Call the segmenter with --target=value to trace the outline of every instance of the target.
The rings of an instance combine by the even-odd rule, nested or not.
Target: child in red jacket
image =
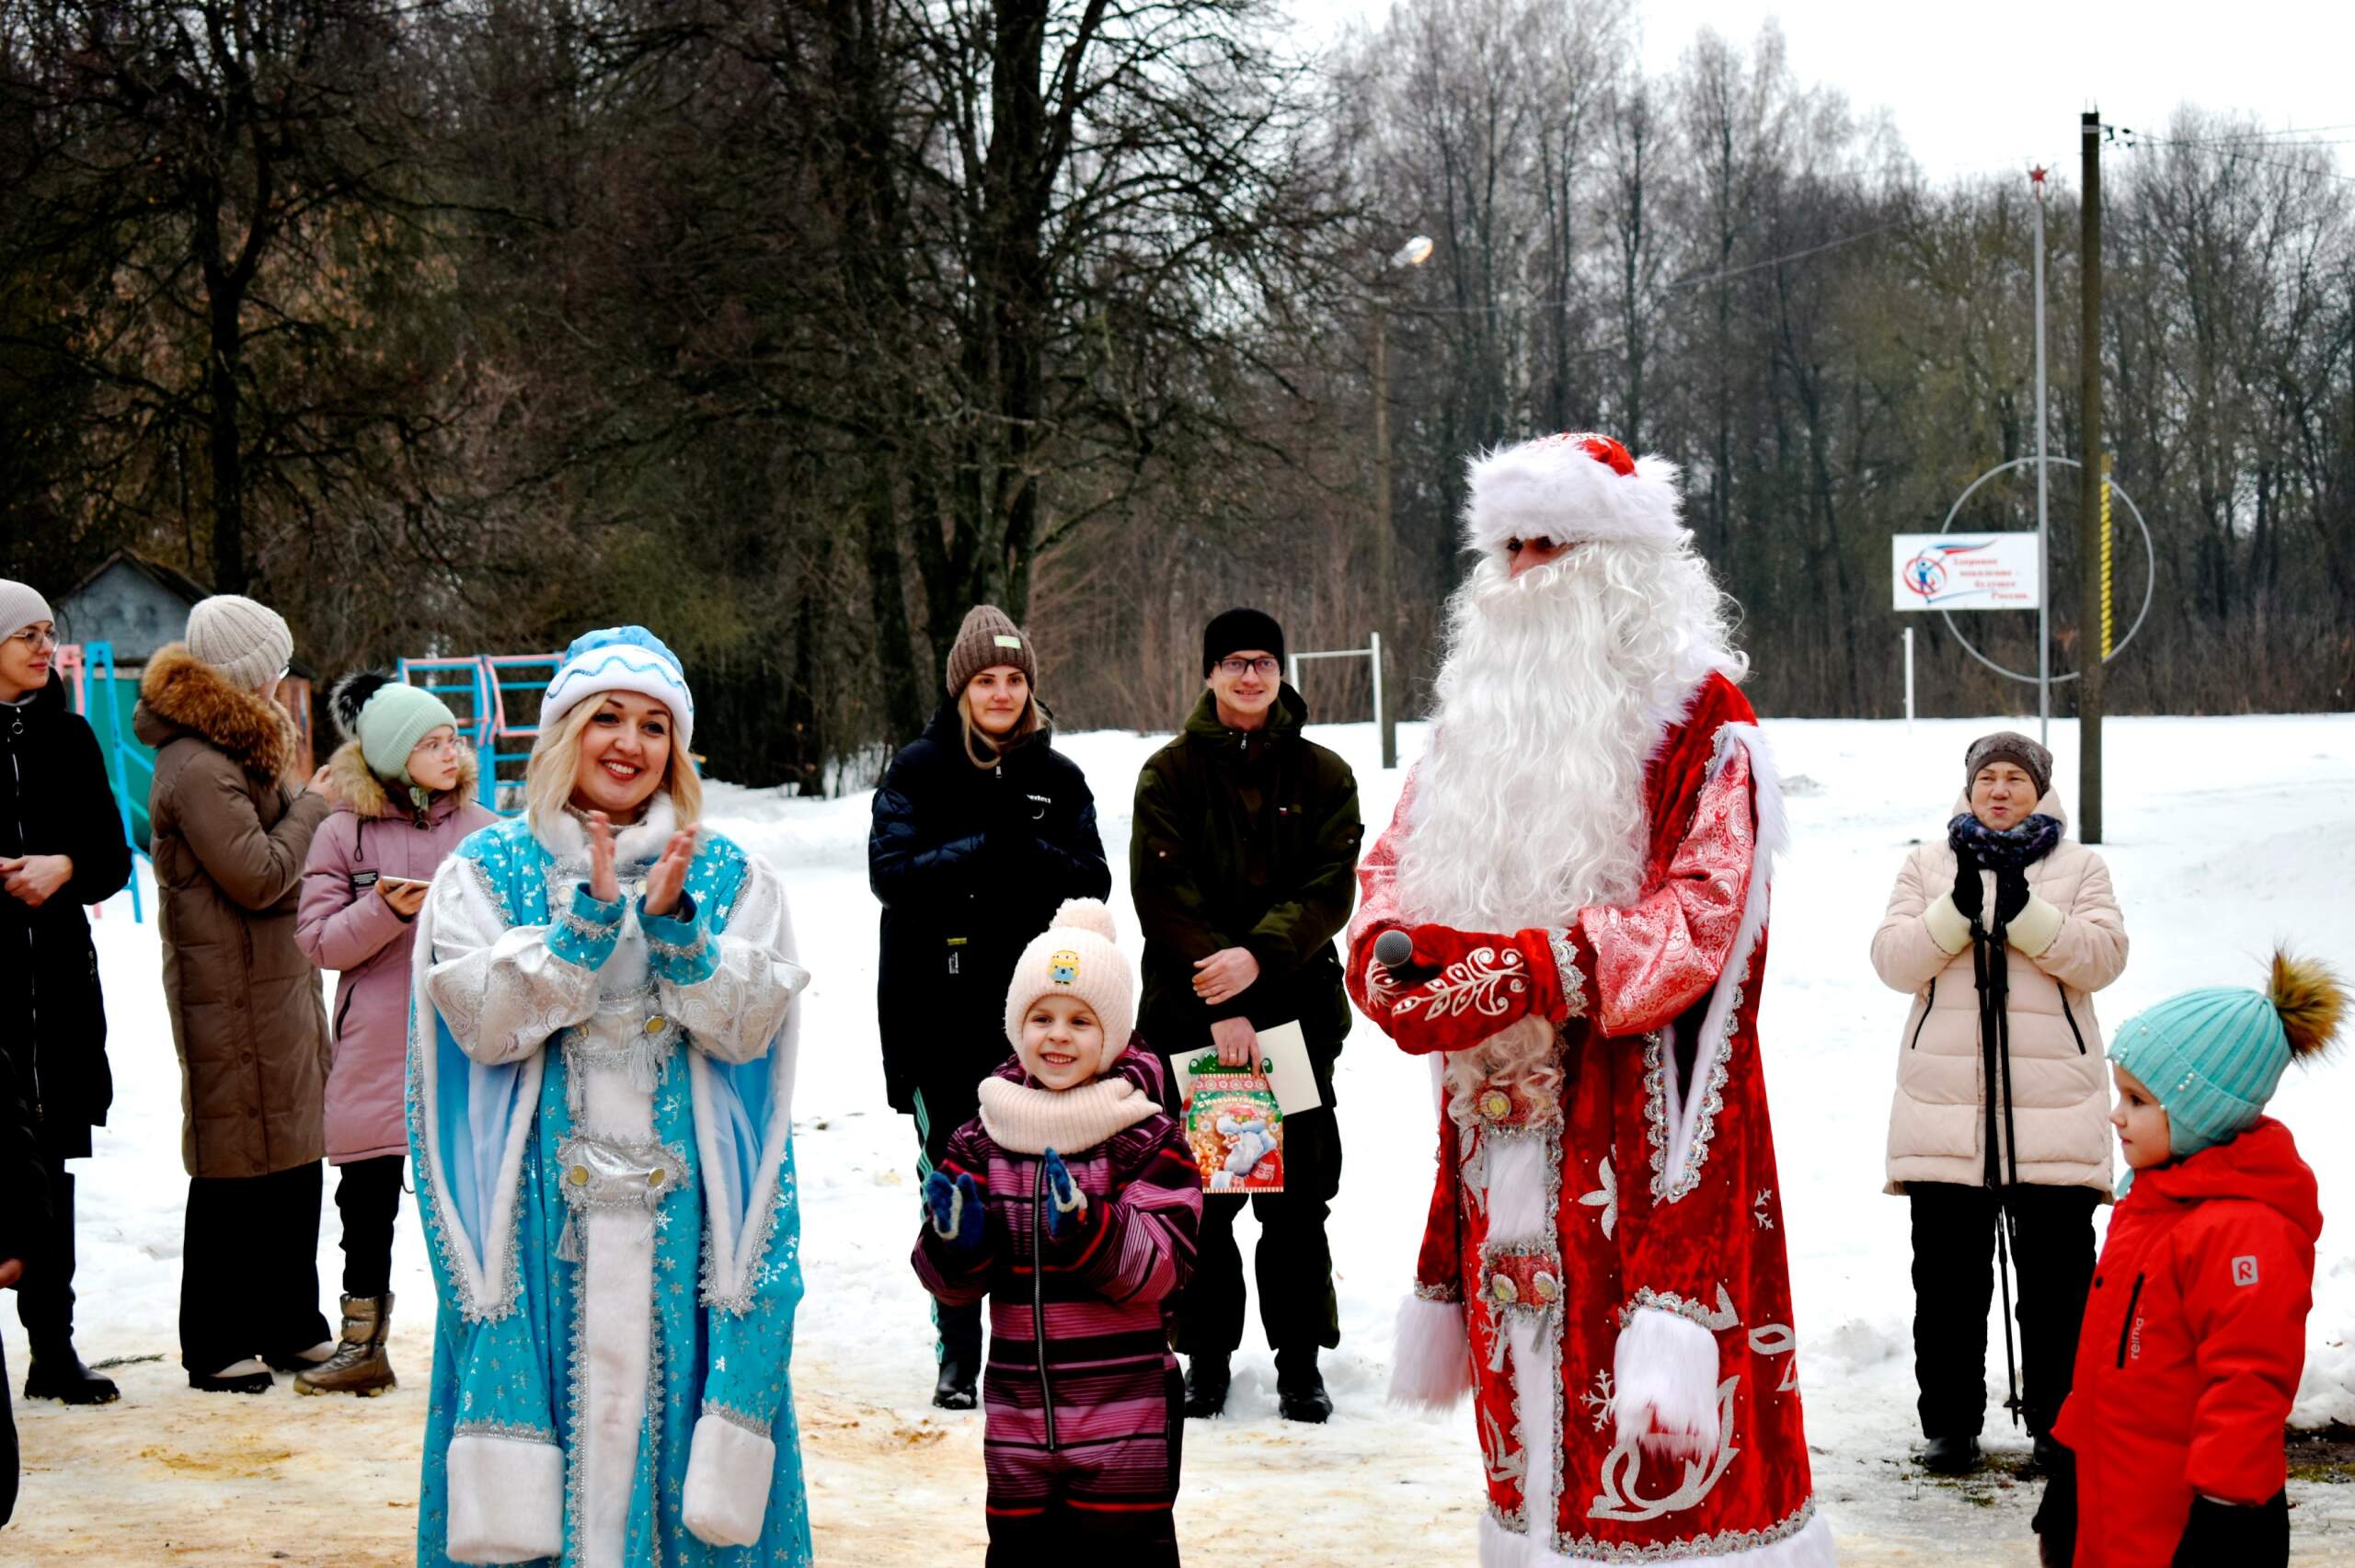
[[[2283,1430],[2300,1383],[2316,1242],[2322,1225],[2315,1179],[2285,1127],[2261,1114],[2291,1059],[2315,1057],[2331,1044],[2345,1006],[2344,990],[2324,967],[2277,954],[2268,992],[2219,987],[2166,1001],[2120,1028],[2109,1052],[2119,1098],[2111,1117],[2128,1167],[2089,1296],[2070,1394],[2053,1433],[2068,1452],[2052,1475],[2035,1523],[2047,1568],[2254,1568],[2287,1562],[2289,1535]]]

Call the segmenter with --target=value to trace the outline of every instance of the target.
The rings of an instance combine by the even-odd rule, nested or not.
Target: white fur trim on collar
[[[667,792],[657,792],[649,801],[639,822],[621,827],[615,833],[616,864],[626,866],[658,859],[677,827],[677,813]],[[531,827],[543,847],[558,861],[581,860],[588,856],[587,830],[583,821],[567,810],[548,823],[534,819]]]
[[[1466,547],[1498,551],[1511,538],[1549,538],[1558,542],[1609,540],[1671,545],[1682,539],[1677,464],[1657,456],[1637,458],[1633,474],[1621,475],[1581,443],[1598,439],[1581,431],[1535,439],[1487,452],[1468,463],[1468,495],[1462,521]]]

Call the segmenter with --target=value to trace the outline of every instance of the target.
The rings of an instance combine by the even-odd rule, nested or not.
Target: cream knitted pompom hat
[[[1028,944],[1014,969],[1006,998],[1005,1023],[1008,1043],[1019,1047],[1025,1014],[1040,997],[1050,994],[1075,995],[1095,1010],[1105,1037],[1104,1057],[1095,1070],[1099,1072],[1126,1048],[1134,1024],[1134,971],[1118,945],[1115,923],[1109,908],[1096,898],[1073,898],[1060,906],[1050,927]]]

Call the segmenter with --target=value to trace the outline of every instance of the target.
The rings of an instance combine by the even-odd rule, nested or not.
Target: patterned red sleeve
[[[1709,992],[1728,964],[1740,930],[1757,850],[1750,757],[1746,748],[1733,745],[1698,793],[1690,821],[1660,881],[1632,908],[1588,907],[1577,918],[1580,957],[1591,956],[1591,967],[1583,978],[1587,1013],[1605,1037],[1637,1036],[1664,1026]]]

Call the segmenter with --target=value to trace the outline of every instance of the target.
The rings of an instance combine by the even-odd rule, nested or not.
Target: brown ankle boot
[[[374,1395],[396,1385],[385,1346],[394,1296],[389,1293],[376,1298],[341,1297],[342,1322],[340,1341],[331,1357],[318,1367],[300,1373],[293,1381],[299,1394],[347,1392],[365,1397]]]

